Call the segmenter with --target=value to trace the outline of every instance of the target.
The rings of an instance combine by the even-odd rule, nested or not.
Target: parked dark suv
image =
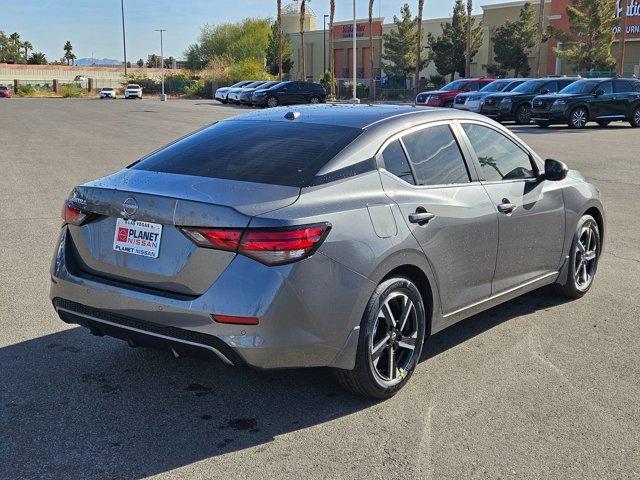
[[[309,103],[313,104],[324,103],[326,99],[326,91],[322,85],[315,83],[299,81],[285,81],[265,90],[257,90],[252,96],[251,100],[254,105],[272,108],[281,105],[300,104]]]
[[[415,105],[437,107],[453,108],[454,104],[454,99],[459,93],[476,92],[494,81],[494,78],[480,77],[482,78],[459,79],[451,82],[437,90],[422,92],[417,95],[415,101]]]
[[[571,84],[555,95],[543,95],[535,97],[533,101],[532,118],[535,123],[542,127],[546,127],[552,124],[567,124],[572,128],[583,128],[590,121],[595,121],[602,127],[606,126],[612,121],[629,121],[633,127],[640,127],[640,80],[631,78],[607,78],[605,79],[584,79]]]
[[[549,78],[533,79],[523,83],[515,88],[510,92],[503,92],[490,95],[486,97],[481,113],[497,121],[515,120],[516,124],[529,124],[531,120],[532,99],[538,95],[553,93],[558,91],[577,80],[575,77],[569,78],[561,77],[563,78]]]

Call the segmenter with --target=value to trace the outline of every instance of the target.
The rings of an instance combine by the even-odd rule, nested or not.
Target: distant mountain
[[[122,65],[122,61],[114,59],[106,58],[99,59],[97,58],[80,58],[75,61],[75,65],[82,66],[100,65],[101,66],[117,66]]]

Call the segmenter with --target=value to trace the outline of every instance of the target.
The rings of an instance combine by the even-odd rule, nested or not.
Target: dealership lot
[[[203,125],[246,110],[204,101],[126,101],[13,99],[0,104],[0,365],[0,478],[256,478],[303,477],[322,478],[638,478],[640,472],[640,228],[635,208],[640,201],[640,131],[620,122],[606,129],[513,127],[514,131],[543,156],[566,161],[601,189],[608,214],[604,256],[592,291],[582,300],[564,303],[546,291],[537,291],[469,319],[431,338],[412,381],[400,394],[383,404],[352,397],[338,389],[328,371],[322,369],[262,372],[187,359],[174,360],[168,353],[130,348],[115,339],[92,337],[86,330],[60,322],[48,301],[49,265],[60,223],[59,209],[72,186],[122,168],[143,154]]]

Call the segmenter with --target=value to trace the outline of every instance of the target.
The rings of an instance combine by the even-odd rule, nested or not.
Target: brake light
[[[66,200],[62,208],[61,215],[64,224],[70,224],[78,226],[86,222],[93,214],[86,212],[71,206]]]
[[[207,228],[181,228],[182,232],[193,241],[197,245],[203,247],[229,251],[237,251],[242,233],[243,229],[229,229]]]
[[[331,227],[328,223],[317,224],[282,228],[250,229],[186,228],[181,228],[182,232],[198,246],[236,252],[247,256],[267,265],[280,265],[294,262],[309,257],[318,249],[329,232]]]

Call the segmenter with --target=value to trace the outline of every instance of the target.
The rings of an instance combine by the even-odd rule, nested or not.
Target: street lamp
[[[165,93],[164,70],[163,46],[163,32],[167,31],[165,29],[157,29],[153,31],[157,31],[160,32],[161,53],[160,57],[161,67],[161,85],[162,83],[161,90],[161,98],[160,96],[161,101],[166,101],[167,97]]]
[[[122,24],[123,46],[124,54],[124,69],[125,77],[127,74],[127,64],[126,43],[125,26],[124,5],[124,0],[121,0],[121,4]]]
[[[326,21],[329,16],[328,14],[324,14],[323,21],[323,74],[327,72],[326,63],[327,56],[326,53]]]

